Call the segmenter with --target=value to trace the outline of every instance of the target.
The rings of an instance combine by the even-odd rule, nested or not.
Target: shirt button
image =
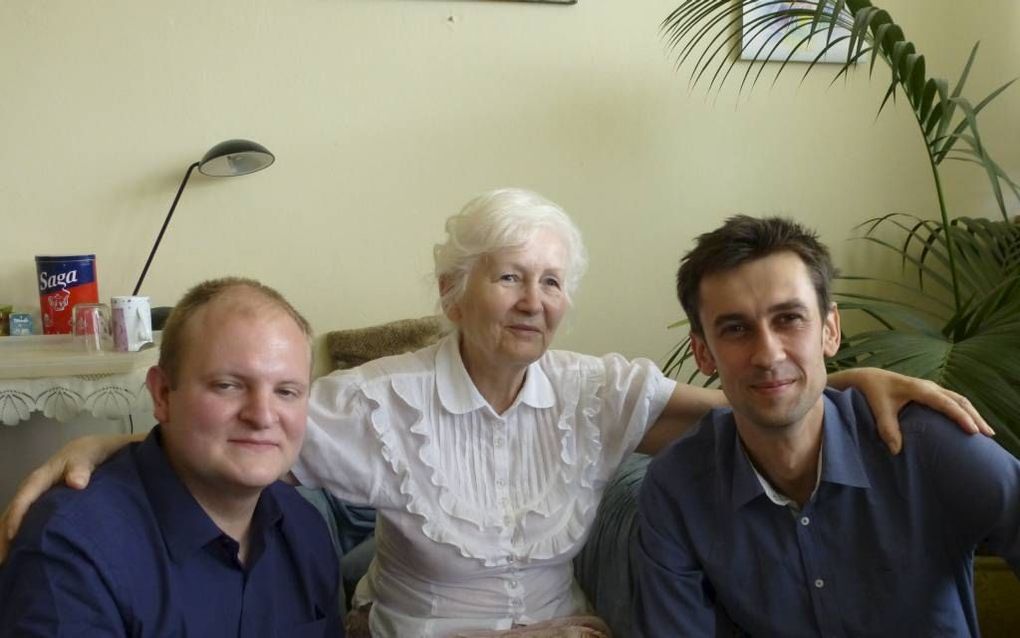
[[[814,586],[819,589],[823,588],[825,584],[823,579],[818,578],[814,582]]]
[[[500,448],[502,447],[504,443],[504,439],[501,437],[497,437],[494,442],[495,447]]]
[[[513,598],[512,603],[515,607],[519,607],[523,605],[523,603],[522,599],[518,598]]]
[[[800,523],[804,526],[808,526],[810,524],[810,520],[809,517],[805,516],[800,519]]]
[[[506,481],[502,479],[497,479],[496,483],[498,487],[503,487],[506,485]]]
[[[506,526],[510,526],[513,522],[513,520],[511,516],[505,516],[503,520],[503,521]]]
[[[519,582],[515,579],[510,581],[510,585],[512,588],[516,588],[519,586]]]

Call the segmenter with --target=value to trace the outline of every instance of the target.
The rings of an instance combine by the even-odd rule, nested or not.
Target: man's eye
[[[742,325],[733,324],[733,325],[722,326],[721,333],[726,336],[734,336],[741,335],[746,333],[746,327]]]
[[[500,281],[515,282],[519,280],[519,276],[515,274],[511,273],[505,273],[500,276]]]
[[[803,316],[797,313],[788,313],[780,316],[779,319],[781,323],[786,324],[796,323],[803,320]]]
[[[225,391],[231,390],[237,387],[236,382],[224,381],[213,382],[213,387],[218,390]]]
[[[281,396],[287,398],[299,398],[302,394],[299,390],[292,388],[282,388],[276,392]]]

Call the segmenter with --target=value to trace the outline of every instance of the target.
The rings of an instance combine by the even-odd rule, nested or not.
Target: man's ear
[[[168,377],[159,366],[152,366],[148,371],[146,378],[146,384],[151,396],[153,403],[153,414],[156,420],[161,424],[168,423],[170,419],[169,400],[169,394],[171,389]]]
[[[701,373],[707,376],[716,373],[716,364],[713,356],[703,336],[691,332],[690,334],[695,360]]]
[[[837,306],[834,302],[830,304],[829,310],[823,324],[823,352],[826,357],[832,357],[838,352],[841,341],[841,321]]]

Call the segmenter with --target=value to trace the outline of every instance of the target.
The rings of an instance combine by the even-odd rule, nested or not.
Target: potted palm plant
[[[880,111],[901,95],[913,114],[931,167],[932,183],[938,202],[938,215],[929,217],[885,214],[863,222],[860,239],[894,252],[903,266],[899,277],[847,276],[838,297],[842,309],[866,313],[875,327],[844,336],[844,347],[831,363],[835,367],[876,366],[934,380],[967,396],[999,433],[998,442],[1020,457],[1020,420],[1016,416],[1020,400],[1020,225],[1009,219],[1006,202],[1020,198],[1020,188],[988,153],[978,129],[978,114],[1013,82],[1007,82],[976,103],[962,93],[979,47],[973,47],[957,83],[929,75],[925,60],[888,13],[865,0],[686,0],[663,21],[664,33],[681,66],[690,66],[691,82],[717,88],[729,81],[739,81],[742,90],[753,88],[770,64],[775,76],[795,67],[790,63],[810,49],[803,75],[821,68],[818,63],[841,51],[834,75],[843,77],[860,64],[873,76],[879,60],[890,71]],[[997,207],[991,219],[950,214],[943,188],[942,165],[950,159],[971,162],[983,171]],[[675,375],[691,353],[688,339],[671,351],[665,370]],[[865,294],[848,287],[855,281],[870,281],[886,292]]]

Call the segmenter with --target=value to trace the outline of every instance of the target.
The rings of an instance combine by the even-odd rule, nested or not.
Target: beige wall
[[[671,292],[675,263],[692,238],[735,211],[789,213],[819,228],[846,268],[867,262],[862,247],[843,242],[855,224],[874,214],[897,210],[934,214],[928,171],[909,113],[896,108],[873,120],[886,71],[870,84],[861,72],[848,87],[817,74],[798,88],[795,76],[734,106],[732,91],[713,101],[673,71],[657,28],[678,0],[581,0],[574,6],[497,2],[406,0],[184,0],[156,3],[121,0],[7,0],[0,4],[0,273],[0,301],[36,310],[33,255],[85,252],[98,253],[102,297],[129,292],[186,166],[219,140],[249,136],[277,153],[278,163],[263,173],[236,179],[192,178],[146,284],[156,304],[170,304],[188,285],[208,276],[240,272],[277,286],[305,311],[319,332],[432,312],[431,247],[442,235],[442,220],[478,191],[504,185],[532,187],[564,205],[582,225],[593,264],[557,345],[597,353],[609,350],[658,358],[679,335],[664,328],[680,314]],[[1020,73],[1020,11],[1015,0],[890,0],[884,3],[941,74],[955,78],[972,41],[984,40],[973,79],[974,96]],[[1005,167],[1020,176],[1017,122],[1020,86],[988,112],[984,133]],[[949,178],[956,202],[988,211],[981,176],[970,169]]]

